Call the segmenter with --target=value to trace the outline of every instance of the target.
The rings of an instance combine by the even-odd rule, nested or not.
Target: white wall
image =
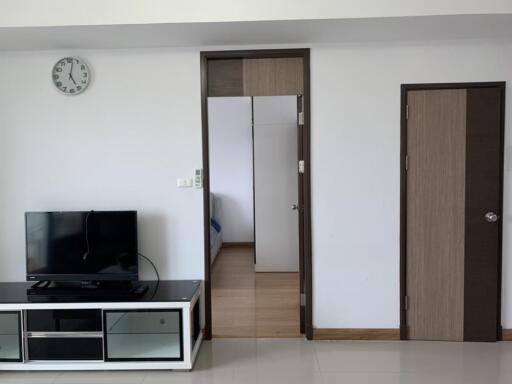
[[[133,208],[141,211],[141,249],[156,261],[164,277],[199,278],[203,277],[202,224],[202,190],[175,189],[175,178],[190,175],[193,168],[201,166],[201,140],[199,78],[199,50],[161,50],[96,51],[79,53],[93,64],[95,80],[88,91],[79,97],[67,98],[56,93],[50,83],[50,69],[56,59],[68,52],[1,53],[0,61],[0,280],[24,280],[23,212],[28,209],[72,209]],[[314,325],[320,327],[399,327],[399,99],[401,83],[512,80],[512,43],[454,42],[391,43],[313,47],[311,54],[312,88],[312,149]],[[509,197],[512,191],[512,138],[511,134],[512,98],[507,97],[503,275],[503,326],[512,329],[512,207]],[[110,155],[106,148],[115,148]]]
[[[19,26],[52,26],[130,24],[169,23],[213,22],[272,20],[296,20],[377,17],[472,14],[512,13],[512,3],[508,0],[437,0],[421,1],[399,0],[318,0],[314,1],[300,0],[265,0],[255,1],[225,0],[192,0],[186,1],[170,0],[47,0],[1,0],[0,27]]]
[[[208,99],[209,112],[210,178],[210,189],[217,197],[216,212],[219,216],[224,242],[254,242],[253,182],[253,153],[252,130],[252,105],[250,97],[213,97]]]
[[[512,44],[455,41],[450,43],[397,44],[328,46],[314,48],[311,53],[312,85],[312,158],[314,305],[314,323],[316,327],[341,327],[358,328],[386,327],[395,328],[399,326],[399,223],[400,83],[442,82],[512,81]],[[512,142],[511,131],[512,99],[508,96],[506,114],[506,155],[503,269],[503,326],[512,329],[512,205],[509,197],[512,190]],[[510,82],[506,92],[511,92]]]
[[[0,281],[25,280],[24,212],[30,210],[70,210],[135,209],[139,211],[140,250],[155,262],[162,278],[203,278],[202,189],[176,189],[176,178],[193,176],[193,168],[202,166],[201,151],[199,56],[197,50],[163,50],[78,52],[92,65],[93,81],[86,93],[74,97],[58,94],[51,82],[51,69],[56,60],[70,52],[1,53],[0,61]],[[154,278],[151,268],[141,261],[143,278]]]

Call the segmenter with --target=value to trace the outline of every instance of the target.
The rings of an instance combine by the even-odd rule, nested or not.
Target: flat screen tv
[[[27,281],[93,281],[116,280],[132,281],[138,278],[137,211],[86,211],[84,212],[29,212],[25,213]]]

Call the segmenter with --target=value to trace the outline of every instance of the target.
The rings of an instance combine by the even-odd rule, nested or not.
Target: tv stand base
[[[96,281],[68,282],[41,281],[32,285],[27,291],[27,295],[34,299],[38,296],[73,297],[82,297],[84,296],[97,298],[106,297],[110,298],[121,297],[135,297],[144,295],[148,291],[148,286],[137,282],[113,281],[102,282]]]
[[[202,338],[202,326],[200,312],[201,281],[141,281],[150,288],[144,296],[108,300],[102,297],[66,297],[33,295],[41,299],[34,301],[26,295],[32,283],[0,283],[0,377],[2,371],[63,370],[188,370],[192,368],[200,347]],[[47,287],[52,285],[42,282],[38,287]]]

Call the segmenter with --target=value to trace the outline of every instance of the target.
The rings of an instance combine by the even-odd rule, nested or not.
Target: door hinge
[[[306,304],[306,300],[305,293],[301,293],[300,296],[300,306],[305,306]]]
[[[410,156],[406,155],[405,160],[405,170],[408,171],[409,165],[409,157]]]
[[[409,297],[407,296],[405,296],[404,301],[404,306],[406,312],[409,308]]]
[[[304,125],[304,112],[299,112],[298,115],[298,124],[300,125]]]
[[[409,106],[407,103],[406,108],[406,120],[410,119],[409,118]]]
[[[298,165],[298,171],[300,174],[304,174],[305,170],[305,164],[304,160],[299,160]]]

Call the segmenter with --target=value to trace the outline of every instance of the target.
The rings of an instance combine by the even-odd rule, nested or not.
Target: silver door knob
[[[496,213],[492,212],[487,212],[485,215],[485,220],[488,222],[492,223],[498,221],[499,217]]]
[[[299,208],[297,204],[292,204],[291,209],[294,210],[298,210],[298,208]]]

